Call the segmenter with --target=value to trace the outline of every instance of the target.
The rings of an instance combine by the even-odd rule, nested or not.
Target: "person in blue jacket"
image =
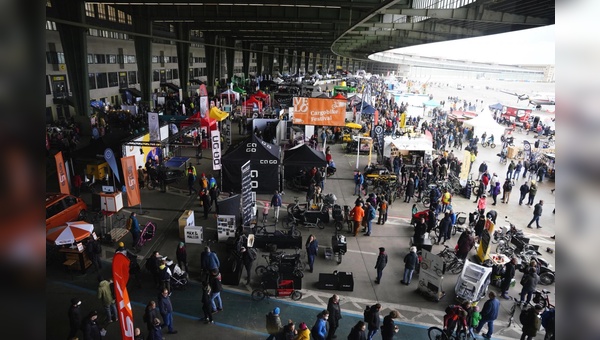
[[[498,316],[499,309],[500,303],[496,296],[494,292],[490,291],[488,295],[489,299],[485,303],[481,311],[481,319],[478,326],[475,330],[475,333],[479,334],[486,323],[488,326],[488,333],[481,335],[485,338],[491,338],[494,329],[493,325]]]
[[[308,258],[309,270],[312,274],[314,267],[314,262],[316,257],[318,253],[318,242],[315,236],[311,234],[307,240],[305,246]]]
[[[324,340],[326,339],[327,331],[327,321],[329,316],[329,312],[327,310],[323,310],[322,312],[317,315],[317,319],[314,325],[311,330],[311,334],[314,340]]]
[[[139,222],[136,216],[136,212],[132,212],[130,216],[131,223],[130,221],[131,228],[130,231],[132,235],[132,248],[136,248],[139,241],[141,232],[139,224]]]

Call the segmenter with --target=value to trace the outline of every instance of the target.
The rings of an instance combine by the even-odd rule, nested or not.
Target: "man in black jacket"
[[[341,313],[341,309],[339,305],[339,298],[335,293],[328,301],[327,311],[329,312],[329,316],[328,320],[329,328],[327,338],[329,340],[336,338],[335,332],[339,326],[339,320],[342,318]]]
[[[539,203],[534,206],[533,218],[532,219],[527,226],[528,228],[532,228],[531,225],[535,220],[538,229],[541,229],[542,227],[539,223],[539,218],[541,217],[543,209],[543,205],[544,201],[540,199]]]
[[[379,329],[381,324],[379,312],[382,306],[378,303],[371,306],[369,310],[365,315],[365,321],[368,326],[368,330],[367,339],[372,340],[375,335]]]
[[[81,308],[80,309],[81,304],[81,300],[77,298],[71,298],[71,305],[68,311],[69,323],[70,328],[68,340],[69,339],[75,338],[82,325]]]
[[[379,284],[382,276],[382,272],[385,267],[387,264],[388,257],[386,253],[385,252],[385,248],[380,246],[379,250],[380,252],[377,258],[375,268],[377,271],[377,277],[375,281],[375,283]]]
[[[526,195],[529,193],[530,189],[526,181],[520,187],[520,194],[519,205],[522,205],[523,200],[524,200]]]
[[[409,253],[406,255],[404,259],[405,267],[403,279],[401,282],[402,283],[409,286],[411,279],[412,281],[412,277],[414,270],[418,264],[418,255],[416,254],[417,248],[413,246],[410,249]]]
[[[502,276],[502,280],[500,286],[502,294],[502,298],[506,299],[510,299],[510,296],[508,296],[508,291],[510,287],[511,280],[514,278],[516,269],[517,259],[516,257],[513,257],[510,262],[508,262],[505,266],[505,270]]]

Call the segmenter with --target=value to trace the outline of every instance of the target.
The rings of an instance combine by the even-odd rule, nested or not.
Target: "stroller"
[[[189,280],[189,274],[181,269],[178,264],[177,264],[172,260],[168,260],[167,265],[170,269],[172,274],[170,280],[170,284],[172,289],[183,289],[188,284]]]
[[[147,242],[151,240],[155,234],[156,230],[156,227],[152,222],[148,222],[142,231],[141,235],[136,246],[137,247],[141,247]]]

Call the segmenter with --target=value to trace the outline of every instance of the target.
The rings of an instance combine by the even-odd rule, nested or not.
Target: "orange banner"
[[[119,322],[122,334],[122,339],[127,339],[134,340],[134,328],[132,310],[127,289],[127,284],[129,277],[129,271],[130,261],[127,256],[120,252],[116,252],[113,258],[112,271],[113,272],[114,288],[116,304],[119,316]]]
[[[138,175],[137,170],[135,167],[136,162],[135,160],[135,156],[130,156],[121,158],[122,167],[124,175],[127,194],[128,205],[131,207],[142,203],[141,202],[140,193],[138,183]]]
[[[294,109],[293,118],[293,124],[306,125],[340,126],[345,126],[346,101],[342,100],[321,98],[315,98],[293,97],[293,104]]]
[[[70,194],[70,190],[66,172],[65,165],[63,158],[62,152],[58,152],[55,156],[55,160],[56,162],[58,179],[60,188],[60,192],[64,194]]]

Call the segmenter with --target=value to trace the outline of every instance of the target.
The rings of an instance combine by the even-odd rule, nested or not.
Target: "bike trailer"
[[[455,289],[456,299],[461,303],[465,301],[475,302],[483,298],[486,294],[491,280],[492,268],[476,264],[466,259],[463,269],[456,282]]]

